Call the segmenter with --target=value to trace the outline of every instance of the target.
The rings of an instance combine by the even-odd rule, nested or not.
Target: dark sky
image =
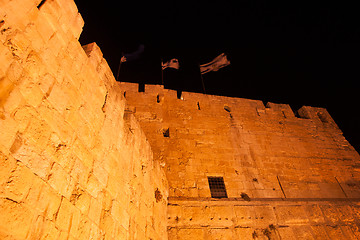
[[[343,131],[345,136],[356,149],[360,152],[360,129],[359,90],[360,16],[356,7],[345,1],[270,1],[262,0],[218,1],[205,0],[180,1],[176,0],[139,2],[130,0],[126,1],[101,1],[75,0],[85,22],[84,30],[80,38],[81,44],[95,42],[99,45],[115,76],[122,52],[134,52],[141,43],[146,47],[141,59],[122,64],[119,81],[157,84],[161,84],[161,59],[166,60],[177,58],[180,63],[180,70],[167,69],[164,73],[165,87],[172,89],[199,92],[203,92],[199,72],[198,64],[207,63],[224,51],[232,64],[220,70],[203,75],[207,94],[213,94],[262,100],[265,102],[288,103],[295,111],[303,105],[307,105],[326,108]]]

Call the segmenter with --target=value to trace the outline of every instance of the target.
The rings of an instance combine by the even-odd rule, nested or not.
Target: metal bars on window
[[[227,194],[224,182],[223,177],[212,177],[208,176],[208,179],[211,195],[212,198],[227,198]]]

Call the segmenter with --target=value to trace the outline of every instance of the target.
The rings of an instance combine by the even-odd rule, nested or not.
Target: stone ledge
[[[212,202],[272,202],[276,201],[285,202],[360,202],[360,198],[251,198],[250,201],[247,201],[242,198],[221,198],[221,199],[201,197],[168,197],[169,205],[175,205],[171,202],[182,201],[190,201],[203,202],[207,201]]]

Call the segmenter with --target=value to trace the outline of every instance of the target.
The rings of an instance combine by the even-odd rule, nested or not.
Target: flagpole
[[[122,62],[123,53],[121,53],[119,65],[117,73],[116,81],[118,81],[119,77],[120,70]]]
[[[202,86],[204,93],[205,95],[206,93],[204,82],[201,71],[200,64],[198,64],[200,73],[201,80]]]
[[[161,57],[161,81],[162,85],[164,85],[163,76],[163,67],[162,66],[163,60]]]

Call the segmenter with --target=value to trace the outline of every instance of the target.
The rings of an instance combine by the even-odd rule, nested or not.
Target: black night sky
[[[84,30],[80,38],[81,44],[95,42],[99,45],[115,76],[122,52],[128,53],[136,50],[140,44],[144,44],[145,48],[142,57],[137,60],[122,64],[119,81],[155,84],[161,84],[161,59],[166,61],[176,57],[179,61],[181,70],[169,69],[164,70],[164,82],[166,88],[203,93],[198,65],[209,62],[224,51],[232,64],[215,72],[203,75],[207,94],[211,94],[254,99],[279,103],[287,103],[295,110],[306,105],[326,108],[343,131],[345,136],[356,149],[360,152],[360,114],[358,92],[359,87],[360,19],[357,8],[345,1],[283,1],[249,0],[234,1],[226,0],[217,1],[207,0],[178,1],[174,0],[162,1],[102,1],[74,0],[85,22]]]

